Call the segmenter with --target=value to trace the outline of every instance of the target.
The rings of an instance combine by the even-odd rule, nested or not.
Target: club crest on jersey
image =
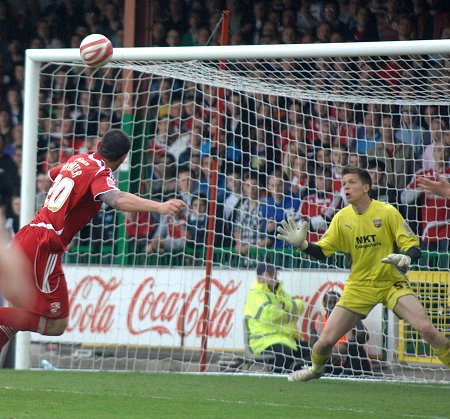
[[[114,178],[110,177],[108,177],[107,180],[107,184],[110,188],[111,187],[115,188],[116,186]]]
[[[374,225],[376,228],[380,228],[382,226],[382,222],[381,219],[377,219],[373,220]]]
[[[52,302],[50,305],[50,312],[55,315],[59,313],[61,309],[61,303],[59,302]]]

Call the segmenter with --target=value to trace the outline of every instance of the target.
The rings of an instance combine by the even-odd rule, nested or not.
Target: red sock
[[[31,331],[41,333],[41,334],[45,332],[46,318],[27,311],[21,308],[11,307],[0,307],[0,350],[10,341],[17,331]]]

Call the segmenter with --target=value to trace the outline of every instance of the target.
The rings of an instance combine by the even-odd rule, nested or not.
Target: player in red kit
[[[32,221],[18,232],[14,239],[13,245],[20,249],[28,261],[29,274],[27,278],[27,288],[33,290],[31,299],[28,292],[15,292],[11,295],[5,295],[13,307],[0,307],[0,351],[18,331],[31,331],[50,336],[63,334],[68,324],[69,308],[67,288],[62,265],[62,255],[76,233],[82,229],[94,216],[99,210],[103,202],[112,207],[125,212],[156,212],[162,214],[175,214],[185,207],[183,200],[173,199],[162,203],[141,198],[118,189],[112,174],[124,161],[130,148],[130,140],[124,132],[114,128],[106,133],[94,154],[82,154],[71,157],[68,161],[50,170],[49,175],[53,183],[43,206]]]

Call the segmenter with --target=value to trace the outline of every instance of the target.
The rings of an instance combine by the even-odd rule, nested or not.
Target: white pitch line
[[[9,390],[29,392],[37,392],[54,393],[71,394],[87,396],[91,395],[94,396],[101,396],[105,394],[100,392],[93,393],[91,390],[90,392],[73,390],[49,389],[41,389],[29,388],[6,386],[1,386],[0,389],[5,390]],[[125,393],[121,392],[120,395],[131,397],[138,397],[146,399],[148,398],[166,400],[173,400],[177,398],[166,396],[145,395],[141,395],[134,393]],[[178,400],[182,400],[181,396]]]

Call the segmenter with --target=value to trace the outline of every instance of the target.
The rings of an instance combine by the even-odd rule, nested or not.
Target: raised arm
[[[308,226],[308,222],[303,221],[298,229],[296,223],[292,217],[289,217],[287,221],[284,220],[280,223],[283,225],[277,228],[278,233],[277,238],[284,241],[285,241],[302,251],[317,259],[325,259],[326,257],[322,250],[319,246],[314,243],[309,243],[306,239],[307,232]]]
[[[420,177],[418,180],[418,185],[424,192],[433,194],[448,198],[450,198],[450,184],[447,178],[436,176],[437,180],[430,179],[426,177]]]
[[[112,190],[100,195],[99,197],[101,201],[114,208],[126,212],[154,212],[162,214],[168,214],[175,215],[182,209],[186,207],[186,205],[182,200],[176,199],[172,199],[162,203],[139,197],[130,193],[116,190]]]

